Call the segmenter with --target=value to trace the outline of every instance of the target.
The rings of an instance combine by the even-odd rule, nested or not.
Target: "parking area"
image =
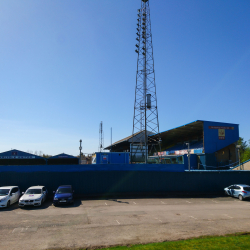
[[[250,200],[240,201],[236,198],[226,197],[208,198],[168,198],[132,199],[76,200],[73,206],[54,207],[51,201],[46,201],[42,207],[36,207],[18,208],[17,204],[13,205],[8,209],[0,209],[0,249],[66,249],[85,248],[118,245],[134,244],[183,239],[205,235],[220,235],[230,233],[249,231],[250,225]]]

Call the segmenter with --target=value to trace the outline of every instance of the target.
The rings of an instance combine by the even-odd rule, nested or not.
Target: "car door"
[[[47,197],[46,187],[44,187],[42,188],[43,198],[44,196],[43,200],[45,201]]]
[[[226,191],[229,196],[233,195],[231,194],[231,190],[233,186],[229,186]]]
[[[235,185],[234,190],[234,196],[237,197],[238,197],[240,192],[241,192],[241,187],[237,185]]]
[[[234,185],[230,186],[228,191],[230,196],[234,196]]]
[[[12,190],[10,192],[10,204],[11,204],[15,203],[16,199],[16,188],[12,188]]]

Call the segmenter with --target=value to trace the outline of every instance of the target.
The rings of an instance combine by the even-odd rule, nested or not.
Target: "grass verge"
[[[106,248],[101,249],[104,250],[155,250],[162,249],[181,250],[179,249],[192,250],[198,249],[207,250],[205,249],[219,250],[223,249],[228,250],[233,250],[250,249],[250,233],[239,233],[235,234],[221,236],[208,236],[190,239],[186,240],[157,243],[142,245],[121,246]]]

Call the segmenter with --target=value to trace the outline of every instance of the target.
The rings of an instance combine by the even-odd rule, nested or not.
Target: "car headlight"
[[[54,200],[58,200],[58,198],[56,197],[54,197]]]

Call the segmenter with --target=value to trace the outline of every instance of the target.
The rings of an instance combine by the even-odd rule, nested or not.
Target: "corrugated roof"
[[[39,159],[37,158],[41,159],[45,159],[43,157],[32,154],[18,150],[14,149],[12,150],[11,150],[4,152],[0,153],[0,158],[3,159]]]
[[[112,147],[118,144],[125,142],[132,142],[132,138],[134,137],[136,142],[136,138],[138,138],[138,135],[142,133],[144,134],[144,131],[140,131],[138,132],[133,135],[131,135],[116,142],[111,145],[110,145],[104,149],[106,150],[111,148],[112,145]],[[149,135],[154,134],[151,132],[147,131],[148,136]]]
[[[63,154],[56,155],[49,158],[49,159],[53,159],[68,158],[77,158],[77,157],[70,155],[62,153]]]

